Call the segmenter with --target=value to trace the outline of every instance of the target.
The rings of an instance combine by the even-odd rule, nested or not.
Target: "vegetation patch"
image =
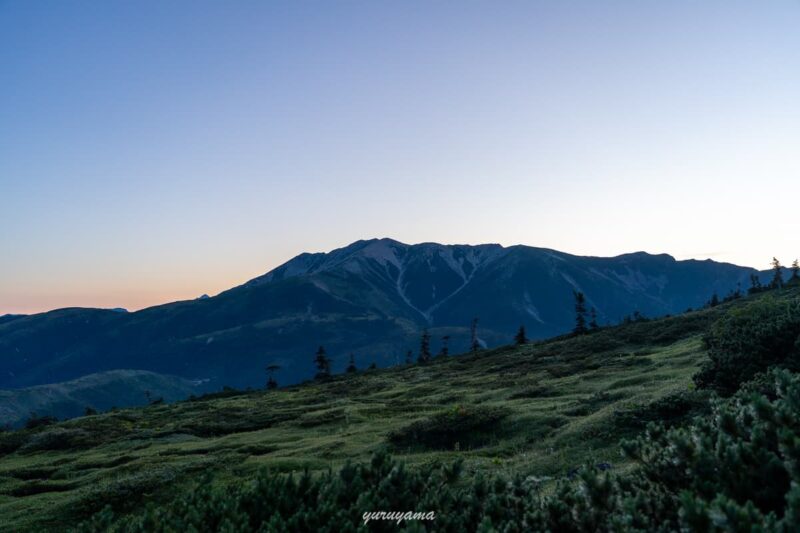
[[[651,402],[628,409],[615,411],[614,416],[614,423],[619,427],[626,428],[643,429],[650,423],[661,423],[668,427],[684,422],[694,416],[708,412],[709,408],[709,393],[695,390],[693,391],[678,391]]]
[[[396,449],[408,449],[419,447],[430,449],[466,449],[485,445],[493,436],[501,420],[509,414],[507,410],[497,407],[457,406],[449,410],[438,413],[428,418],[416,421],[402,428],[392,432],[388,436],[388,440]]]
[[[527,388],[513,393],[509,395],[509,399],[521,399],[544,398],[556,397],[564,393],[553,386],[545,385],[538,385],[536,386]]]
[[[335,408],[326,410],[313,412],[302,415],[296,422],[298,426],[307,428],[320,426],[338,422],[344,421],[346,417],[345,409],[341,408]]]

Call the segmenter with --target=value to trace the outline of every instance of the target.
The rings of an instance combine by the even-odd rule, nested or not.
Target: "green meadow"
[[[701,334],[734,303],[683,315],[617,326],[588,334],[435,359],[429,364],[357,372],[271,391],[230,391],[171,404],[117,410],[35,428],[0,434],[0,521],[6,530],[62,530],[83,520],[108,505],[122,514],[148,501],[163,501],[200,480],[221,484],[248,477],[265,468],[278,473],[336,470],[348,461],[364,462],[377,450],[386,450],[413,468],[425,468],[458,458],[463,459],[465,472],[534,476],[547,482],[568,476],[571,470],[587,463],[605,463],[617,472],[630,468],[619,453],[619,439],[639,434],[648,421],[684,417],[703,403],[691,380],[705,356]]]

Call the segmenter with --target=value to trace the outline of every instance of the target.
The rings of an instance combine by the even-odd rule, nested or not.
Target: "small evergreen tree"
[[[523,345],[528,342],[524,325],[520,325],[519,329],[514,338],[515,345]]]
[[[597,321],[597,314],[596,309],[595,307],[591,307],[590,314],[590,318],[589,327],[592,331],[596,331],[600,329],[599,325]]]
[[[420,353],[418,358],[418,362],[423,364],[428,362],[431,358],[430,345],[430,335],[427,328],[425,328],[422,333],[420,345]]]
[[[377,368],[377,366],[375,362],[373,362],[369,365],[368,370],[376,370]]]
[[[792,274],[790,279],[791,281],[796,282],[799,278],[800,280],[800,264],[796,258],[792,263],[791,268]]]
[[[575,311],[576,315],[575,320],[575,326],[573,330],[573,334],[584,334],[587,332],[586,309],[586,304],[585,295],[579,291],[573,291],[575,300]]]
[[[411,350],[407,350],[406,354],[405,365],[409,365],[413,364],[413,351]]]
[[[474,317],[471,323],[470,332],[470,350],[473,354],[480,350],[480,345],[477,334],[478,318]]]
[[[354,354],[350,353],[349,363],[346,369],[347,374],[348,373],[355,373],[357,372],[357,368],[355,364],[354,358]]]
[[[717,306],[720,302],[719,298],[716,292],[712,294],[712,296],[707,305],[712,308]]]
[[[763,290],[759,277],[755,273],[750,275],[751,286],[748,290],[748,294],[754,294],[759,292]]]
[[[440,351],[438,355],[441,357],[447,357],[449,354],[449,344],[450,336],[446,335],[442,337],[442,346]]]
[[[773,257],[773,259],[771,263],[773,271],[773,278],[770,284],[770,288],[782,288],[784,284],[782,270],[783,268],[780,262],[777,258]]]
[[[84,412],[84,416],[92,416],[97,414],[97,411],[93,408],[90,406],[86,406]]]
[[[274,373],[281,368],[280,365],[274,364],[269,364],[266,368],[268,374],[268,378],[266,386],[266,390],[273,390],[278,388],[278,384],[274,377]]]
[[[317,369],[316,379],[326,378],[330,376],[331,372],[331,362],[327,355],[325,350],[323,346],[320,346],[316,352],[315,361],[315,365]]]

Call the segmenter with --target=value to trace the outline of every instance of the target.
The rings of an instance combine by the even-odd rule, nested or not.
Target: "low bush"
[[[96,444],[91,438],[91,434],[81,429],[71,428],[55,427],[32,435],[20,449],[20,453],[28,453],[36,451],[51,450],[63,450],[85,448],[90,447]]]
[[[399,449],[407,449],[420,447],[428,449],[452,449],[456,448],[465,449],[483,445],[491,439],[492,433],[497,427],[500,421],[508,414],[506,410],[497,407],[457,406],[450,410],[438,413],[428,418],[416,421],[404,427],[389,434],[388,439],[393,446]]]
[[[614,422],[618,427],[643,429],[650,423],[661,423],[668,428],[687,421],[693,416],[706,412],[709,408],[709,394],[704,391],[692,390],[674,392],[654,401],[625,410],[619,410],[614,413]]]
[[[796,298],[789,301],[770,296],[732,310],[713,325],[704,339],[709,355],[709,360],[694,378],[698,387],[714,389],[720,394],[728,396],[736,392],[742,384],[752,379],[755,375],[773,366],[800,371],[800,299]]]

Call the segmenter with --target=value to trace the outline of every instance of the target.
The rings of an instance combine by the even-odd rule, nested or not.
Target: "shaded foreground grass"
[[[233,396],[122,410],[73,420],[35,430],[0,435],[0,522],[6,530],[64,529],[109,504],[124,512],[151,498],[163,499],[207,474],[215,474],[215,483],[249,476],[264,466],[276,472],[321,471],[342,466],[347,460],[364,461],[377,449],[389,447],[394,455],[414,468],[462,457],[465,471],[558,478],[587,461],[609,463],[622,470],[617,440],[640,430],[653,407],[681,413],[686,404],[680,397],[692,389],[691,377],[704,357],[700,335],[727,306],[676,317],[615,327],[578,338],[563,338],[517,347],[506,347],[473,355],[438,359],[427,365],[370,371],[336,377],[324,383],[308,383],[271,392],[251,392]]]

